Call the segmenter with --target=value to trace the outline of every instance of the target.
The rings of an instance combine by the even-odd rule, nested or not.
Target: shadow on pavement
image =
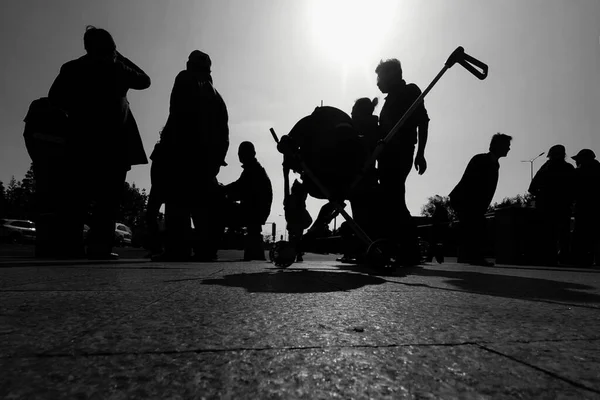
[[[445,282],[463,290],[503,297],[523,299],[539,299],[556,301],[586,303],[600,303],[600,295],[595,293],[581,292],[585,290],[599,290],[596,288],[588,285],[537,278],[500,275],[467,271],[452,271],[420,268],[410,269],[409,275],[416,276],[449,278]]]
[[[369,285],[378,285],[388,282],[380,278],[362,274],[338,272],[317,272],[308,270],[294,271],[288,270],[286,271],[268,272],[245,274],[237,274],[227,275],[222,278],[216,279],[207,279],[202,281],[202,284],[245,288],[249,292],[301,293],[311,293],[344,291],[356,289]]]

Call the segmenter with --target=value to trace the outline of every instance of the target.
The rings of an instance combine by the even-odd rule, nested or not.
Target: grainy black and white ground
[[[94,264],[86,261],[67,263],[39,262],[23,257],[0,256],[0,399],[90,398],[95,399],[326,399],[394,399],[409,398],[512,399],[600,399],[600,269],[586,269],[500,266],[491,268],[468,266],[451,262],[435,264],[388,273],[337,263],[334,256],[306,255],[306,262],[281,270],[266,262],[240,262],[241,252],[222,251],[218,263],[155,263],[138,260]]]

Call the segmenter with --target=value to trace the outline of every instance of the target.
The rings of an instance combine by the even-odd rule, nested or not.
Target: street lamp
[[[533,164],[535,160],[545,154],[545,152],[543,152],[534,158],[530,160],[524,160],[520,162],[528,162],[530,163],[531,179],[532,181],[533,179]]]

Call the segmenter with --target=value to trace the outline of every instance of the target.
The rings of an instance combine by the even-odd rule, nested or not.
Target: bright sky
[[[0,6],[0,52],[2,56],[0,102],[0,180],[6,184],[12,175],[22,180],[30,162],[23,143],[23,118],[31,101],[45,95],[63,63],[84,54],[82,35],[87,24],[107,29],[113,35],[119,51],[139,65],[152,77],[152,86],[143,92],[130,91],[129,99],[140,128],[146,150],[149,155],[166,120],[170,93],[176,74],[184,68],[188,53],[198,48],[212,57],[214,83],[227,103],[230,116],[230,152],[218,179],[225,184],[235,180],[241,172],[236,149],[242,140],[255,142],[259,161],[265,166],[274,186],[275,197],[270,220],[277,222],[279,234],[284,233],[283,198],[282,160],[268,131],[271,126],[281,135],[288,133],[295,123],[322,102],[349,112],[356,98],[379,96],[374,70],[380,59],[397,58],[402,61],[405,79],[424,89],[441,69],[448,56],[458,46],[489,65],[489,78],[481,82],[459,66],[452,67],[424,100],[431,119],[426,156],[429,167],[422,177],[413,170],[407,182],[407,203],[414,216],[429,196],[448,194],[460,178],[469,159],[476,153],[487,151],[490,136],[499,131],[514,136],[512,151],[501,162],[500,180],[494,201],[526,192],[530,178],[530,163],[522,163],[557,143],[565,144],[569,156],[584,148],[592,148],[600,155],[600,0],[513,0],[491,1],[469,0],[344,0],[224,0],[204,1],[182,0],[160,1],[134,0],[3,0]],[[150,189],[149,165],[133,167],[126,180]],[[309,202],[309,211],[315,216],[322,201]],[[544,156],[535,162],[536,170],[545,160]]]

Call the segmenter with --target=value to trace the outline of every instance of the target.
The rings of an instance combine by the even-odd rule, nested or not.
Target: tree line
[[[19,219],[35,221],[36,210],[35,181],[35,176],[32,166],[30,166],[23,179],[18,181],[13,175],[7,185],[0,181],[0,218],[9,219]],[[144,223],[143,218],[146,206],[148,196],[145,189],[137,187],[134,183],[130,184],[125,181],[124,188],[123,197],[117,218],[118,221],[130,227],[140,226]]]
[[[451,205],[449,196],[444,196],[436,195],[428,198],[426,204],[421,207],[421,216],[428,217],[433,217],[436,207],[440,206],[445,208],[448,213],[448,218],[450,222],[456,221],[457,219],[456,214]],[[533,207],[534,202],[534,198],[531,194],[527,193],[525,194],[521,194],[511,197],[505,197],[502,201],[491,204],[488,208],[487,213],[491,213],[498,209],[509,207]]]

